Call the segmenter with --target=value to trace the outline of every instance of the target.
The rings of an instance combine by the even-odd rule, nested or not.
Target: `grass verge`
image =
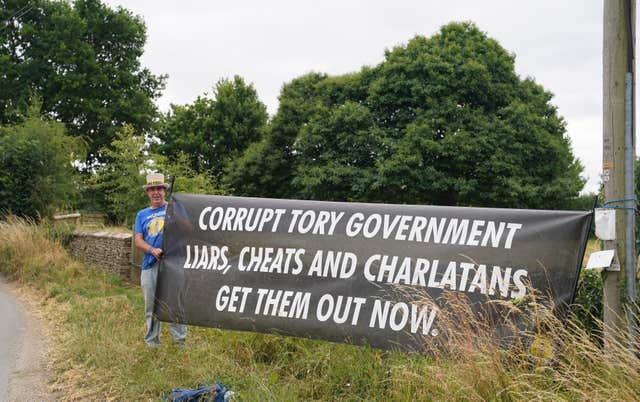
[[[58,242],[50,240],[50,231],[32,223],[14,218],[0,221],[0,272],[9,278],[36,290],[41,299],[41,307],[53,327],[55,382],[64,392],[67,400],[158,400],[173,387],[191,387],[219,380],[236,392],[237,399],[243,401],[343,400],[348,401],[423,401],[456,400],[472,401],[567,400],[635,400],[640,393],[640,362],[623,344],[617,344],[604,352],[580,326],[558,321],[540,305],[529,303],[525,310],[549,332],[539,335],[546,345],[553,345],[554,353],[544,358],[534,358],[527,347],[499,348],[489,331],[472,325],[437,357],[426,357],[310,340],[205,328],[190,327],[187,347],[183,349],[171,345],[167,325],[163,330],[163,347],[156,349],[145,348],[143,341],[143,302],[139,289],[122,283],[119,279],[88,267],[72,259]]]

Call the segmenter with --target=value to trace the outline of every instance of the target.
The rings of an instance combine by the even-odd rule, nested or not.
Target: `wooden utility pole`
[[[635,244],[635,239],[627,239],[628,235],[625,231],[624,215],[626,204],[619,201],[625,199],[624,187],[625,183],[624,155],[625,151],[625,78],[627,82],[627,99],[634,99],[633,91],[635,62],[633,57],[635,29],[635,8],[633,0],[604,0],[603,85],[603,176],[605,199],[609,206],[616,206],[616,240],[605,241],[604,249],[615,249],[621,271],[606,271],[604,275],[604,308],[605,344],[611,340],[623,341],[622,336],[627,325],[625,318],[623,284],[625,280],[625,264],[627,260],[628,244]],[[633,112],[627,113],[627,132],[633,132]],[[632,277],[628,279],[635,281],[635,269]]]

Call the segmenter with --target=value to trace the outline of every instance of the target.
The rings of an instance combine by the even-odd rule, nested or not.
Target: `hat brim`
[[[145,190],[145,192],[148,188],[157,187],[164,187],[166,191],[167,190],[169,189],[170,185],[166,183],[160,183],[156,184],[146,184],[142,186],[143,190]]]

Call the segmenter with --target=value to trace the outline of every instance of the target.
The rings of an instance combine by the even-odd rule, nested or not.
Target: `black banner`
[[[473,305],[482,306],[493,300],[516,301],[528,297],[532,291],[538,292],[558,305],[572,303],[590,222],[590,213],[584,212],[448,207],[327,202],[174,194],[168,208],[164,231],[164,249],[157,290],[156,313],[161,320],[203,326],[273,333],[368,345],[385,349],[420,350],[443,339],[438,320],[449,312],[441,301],[444,293],[461,294]]]

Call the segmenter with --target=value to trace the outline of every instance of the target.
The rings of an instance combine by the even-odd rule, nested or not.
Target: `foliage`
[[[279,108],[261,141],[249,147],[243,156],[229,165],[225,180],[239,195],[451,205],[532,208],[568,208],[583,185],[582,166],[573,156],[563,120],[550,102],[552,95],[530,79],[519,79],[514,68],[514,57],[471,23],[450,23],[429,39],[418,35],[406,44],[387,51],[383,62],[373,68],[365,67],[356,73],[335,77],[312,73],[296,79],[282,88]]]
[[[88,209],[99,210],[106,213],[109,221],[116,224],[128,224],[132,222],[138,210],[148,204],[148,199],[142,188],[145,182],[145,175],[152,171],[158,171],[164,173],[166,181],[170,181],[172,177],[176,177],[176,192],[219,194],[225,193],[211,179],[211,175],[195,172],[190,166],[186,155],[182,153],[177,154],[175,160],[172,161],[163,156],[150,153],[148,144],[143,137],[136,134],[132,126],[127,125],[117,133],[116,137],[109,146],[102,149],[103,154],[108,158],[109,162],[98,166],[93,174],[89,175],[87,179],[87,190],[84,198],[91,204],[84,206]]]
[[[567,206],[567,210],[572,210],[591,211],[593,208],[598,206],[602,201],[596,193],[588,193],[586,194],[582,194],[572,200]]]
[[[602,274],[598,273],[593,270],[585,270],[583,269],[580,276],[578,288],[574,305],[572,305],[572,313],[575,321],[596,338],[600,336],[602,331],[603,307],[603,283]]]
[[[76,228],[76,224],[68,221],[63,220],[57,221],[48,219],[40,222],[40,225],[44,232],[47,238],[66,247],[72,242],[73,238],[73,234]]]
[[[16,215],[34,218],[40,216],[44,217],[52,215],[56,210],[69,207],[77,201],[78,191],[77,173],[71,161],[84,158],[84,148],[80,140],[66,135],[63,124],[43,120],[37,113],[37,107],[31,107],[29,114],[22,123],[0,127],[0,212],[10,212]]]
[[[47,116],[65,123],[70,134],[84,138],[89,146],[89,162],[93,162],[99,149],[109,144],[117,131],[125,123],[131,124],[138,132],[145,132],[151,128],[156,114],[156,107],[153,102],[160,94],[166,77],[153,75],[148,69],[141,67],[139,60],[143,52],[146,39],[146,28],[141,18],[122,8],[114,10],[96,0],[55,1],[51,0],[0,0],[0,20],[3,24],[0,30],[0,77],[3,77],[0,95],[0,123],[12,123],[21,120],[34,96],[42,98],[42,109]]]
[[[207,173],[217,176],[221,173],[225,163],[240,155],[249,144],[260,139],[262,131],[267,119],[266,106],[258,99],[256,91],[251,84],[246,84],[241,77],[235,76],[233,80],[221,79],[215,86],[212,99],[205,95],[197,98],[192,104],[171,106],[171,111],[163,117],[160,127],[156,134],[162,142],[156,147],[157,152],[167,157],[171,161],[176,161],[181,154],[188,155],[190,168],[197,173]]]
[[[189,162],[189,157],[185,154],[181,152],[176,155],[174,162],[161,155],[153,155],[155,166],[159,171],[164,173],[167,181],[175,178],[173,192],[180,192],[194,194],[212,194],[223,195],[227,192],[211,179],[215,177],[207,172],[199,173],[193,170]]]
[[[295,198],[296,194],[291,185],[295,169],[295,154],[293,146],[301,127],[313,116],[317,102],[321,100],[317,94],[323,90],[323,86],[328,77],[323,74],[311,73],[295,79],[290,83],[284,85],[280,95],[278,111],[267,127],[264,137],[258,142],[251,144],[242,156],[230,162],[225,171],[224,181],[229,187],[233,188],[236,195],[244,195],[283,198]]]
[[[303,127],[298,137],[295,149],[297,153],[297,166],[292,183],[302,198],[327,200],[366,201],[372,198],[371,190],[376,186],[377,156],[384,147],[384,138],[381,130],[374,125],[374,118],[368,108],[353,102],[348,101],[334,111],[321,107],[308,125]]]
[[[108,147],[103,147],[101,151],[109,159],[109,163],[98,166],[95,171],[87,180],[87,194],[85,198],[91,199],[96,209],[105,213],[110,222],[120,224],[132,223],[137,211],[149,202],[142,188],[145,182],[143,172],[150,167],[144,137],[136,135],[132,126],[126,125],[123,129],[117,132],[115,138]]]

